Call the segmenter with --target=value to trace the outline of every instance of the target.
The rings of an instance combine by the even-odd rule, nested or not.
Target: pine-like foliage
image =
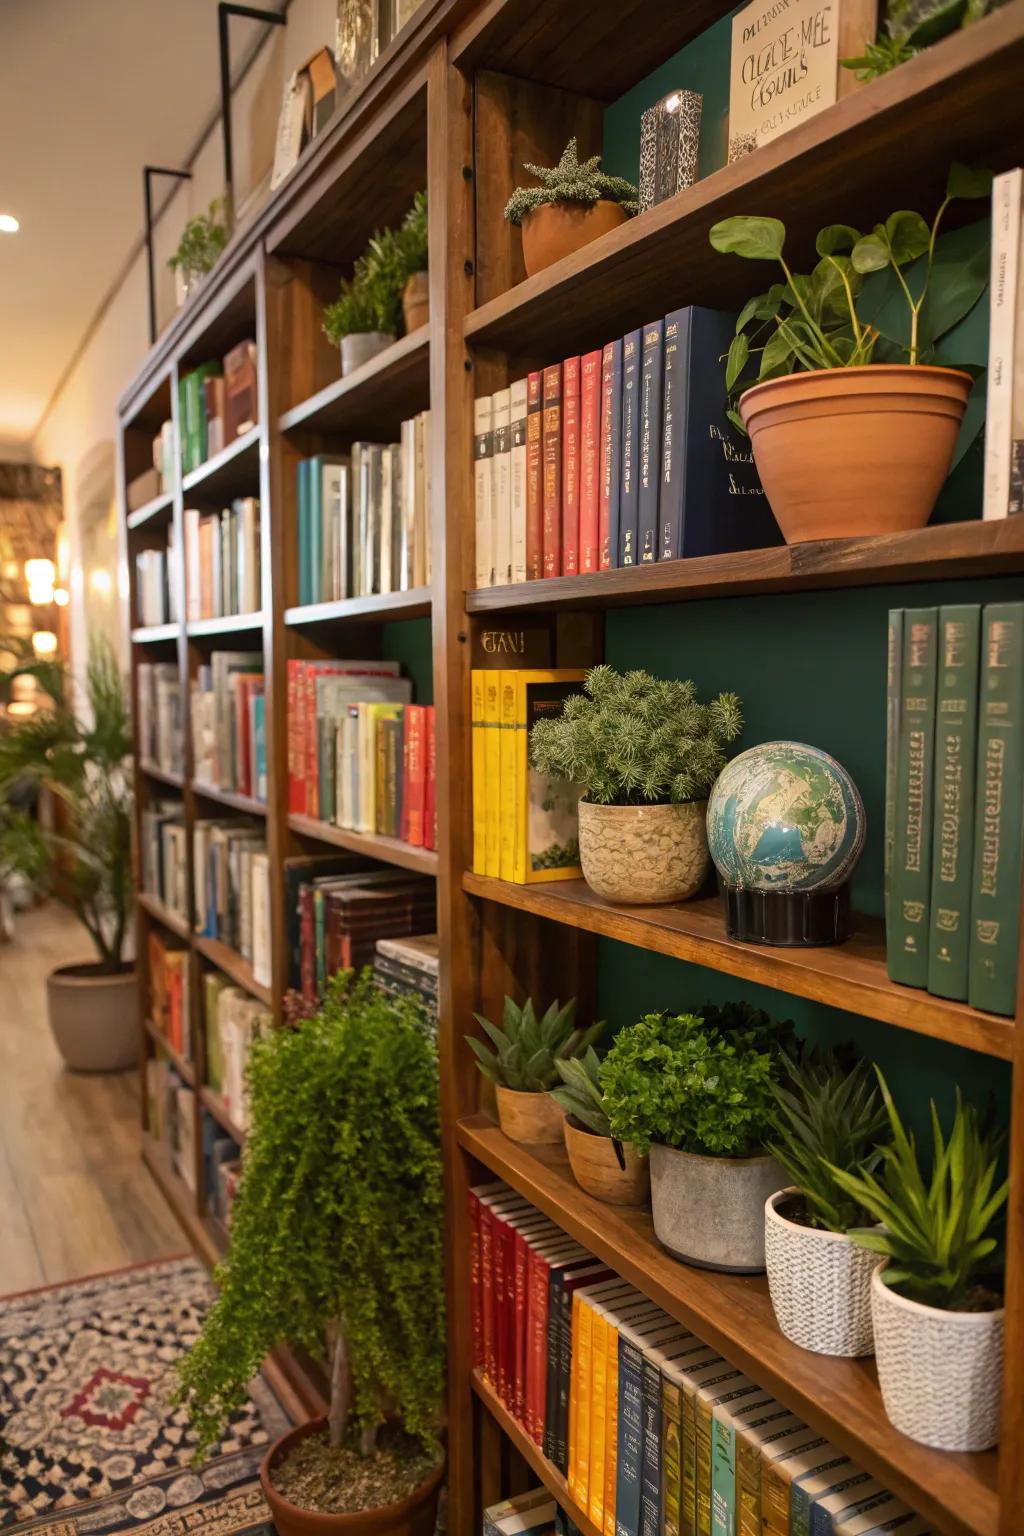
[[[584,693],[567,698],[560,717],[537,722],[531,734],[531,759],[537,770],[582,786],[586,800],[594,804],[637,805],[648,803],[680,803],[705,797],[726,762],[726,747],[737,738],[742,728],[741,703],[735,694],[723,693],[707,704],[699,703],[694,682],[657,679],[641,669],[623,674],[604,664],[589,671]]]
[[[578,159],[577,141],[574,136],[569,142],[556,167],[551,169],[524,162],[524,169],[540,181],[541,186],[515,189],[503,212],[505,219],[514,224],[521,224],[524,215],[545,204],[558,203],[573,203],[590,206],[600,200],[609,200],[620,204],[628,215],[635,215],[638,209],[638,189],[623,178],[606,174],[600,170],[600,156],[594,156],[581,164]]]

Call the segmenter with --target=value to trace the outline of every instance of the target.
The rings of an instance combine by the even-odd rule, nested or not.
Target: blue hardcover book
[[[639,413],[637,542],[638,548],[638,563],[650,563],[658,559],[658,538],[663,396],[664,320],[659,320],[643,326]]]
[[[749,443],[727,420],[722,358],[735,334],[733,315],[694,305],[671,312],[665,319],[663,421],[659,502],[659,559],[689,558],[781,544],[783,539],[760,484]]]
[[[251,696],[251,714],[253,761],[253,786],[255,798],[263,802],[267,801],[267,774],[265,718],[265,696],[261,693]]]
[[[621,465],[619,515],[619,565],[628,567],[637,563],[638,491],[638,439],[640,366],[642,334],[639,329],[627,334],[622,341]]]
[[[305,605],[311,602],[311,574],[310,551],[309,508],[308,494],[309,460],[300,460],[296,467],[296,491],[298,538],[299,590],[299,605]]]
[[[607,344],[603,349],[600,464],[600,569],[615,568],[619,563],[620,539],[622,392],[622,339]]]
[[[643,1441],[643,1350],[620,1333],[619,1340],[618,1410],[618,1456],[616,1474],[616,1499],[615,1522],[616,1536],[639,1536],[641,1488],[641,1468]]]

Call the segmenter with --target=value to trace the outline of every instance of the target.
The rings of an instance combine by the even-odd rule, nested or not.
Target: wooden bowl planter
[[[626,222],[628,216],[620,204],[610,199],[600,199],[591,205],[579,203],[546,203],[523,215],[521,227],[523,256],[527,275],[532,276]]]
[[[694,1266],[727,1272],[758,1273],[765,1269],[764,1207],[767,1197],[784,1186],[784,1175],[779,1164],[769,1154],[743,1158],[713,1157],[690,1153],[655,1143],[650,1152],[653,1223],[658,1241],[675,1257]]]
[[[274,1469],[282,1463],[298,1442],[325,1429],[327,1420],[321,1419],[298,1426],[273,1443],[260,1465],[260,1485],[279,1536],[356,1536],[434,1536],[439,1492],[445,1469],[444,1457],[440,1457],[438,1466],[412,1493],[400,1501],[373,1509],[342,1514],[324,1514],[303,1510],[275,1491],[272,1479]]]
[[[512,1090],[497,1083],[495,1092],[499,1123],[504,1134],[514,1141],[529,1144],[557,1144],[562,1142],[565,1113],[559,1104],[546,1092],[529,1092]]]
[[[577,1182],[583,1190],[597,1199],[617,1205],[640,1206],[647,1204],[650,1192],[649,1159],[638,1154],[630,1143],[617,1142],[609,1137],[587,1130],[569,1115],[564,1121],[564,1138],[571,1169]]]
[[[628,904],[660,904],[685,900],[695,895],[708,875],[709,859],[705,828],[707,801],[635,806],[600,805],[581,800],[578,807],[580,860],[585,881],[600,896],[612,902]]]
[[[793,1220],[787,1205],[800,1200],[800,1192],[793,1186],[769,1196],[765,1204],[765,1254],[770,1296],[780,1329],[786,1337],[804,1349],[830,1356],[859,1357],[874,1353],[871,1300],[871,1278],[879,1256],[853,1242],[845,1233],[813,1228]]]
[[[949,368],[901,365],[871,365],[792,374],[758,384],[742,393],[737,407],[750,436],[757,471],[772,510],[787,543],[912,531],[926,526],[946,477],[973,382],[968,374]]]
[[[429,276],[427,271],[412,273],[405,285],[402,294],[402,303],[405,332],[409,334],[427,324],[429,319]]]

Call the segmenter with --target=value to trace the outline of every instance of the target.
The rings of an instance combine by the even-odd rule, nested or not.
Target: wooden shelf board
[[[127,514],[126,525],[129,530],[134,530],[149,523],[164,519],[170,516],[173,510],[174,492],[163,492],[140,507]]]
[[[228,615],[188,621],[186,628],[188,636],[192,638],[259,631],[263,630],[264,618],[262,609],[245,614]]]
[[[314,818],[291,813],[288,818],[289,827],[293,832],[423,874],[436,875],[438,870],[438,852],[407,843],[399,839],[372,834],[363,834],[322,822]]]
[[[186,495],[199,489],[204,500],[242,494],[258,494],[258,465],[261,430],[258,423],[225,448],[185,476],[182,481],[182,490]]]
[[[1024,0],[1013,0],[998,12],[921,52],[917,57],[674,196],[469,313],[463,330],[471,342],[551,360],[604,342],[688,302],[736,309],[757,287],[749,262],[715,253],[708,241],[708,227],[729,214],[769,212],[787,224],[787,255],[798,263],[812,253],[815,231],[835,219],[868,228],[891,206],[937,207],[951,160],[985,163],[997,171],[1021,162],[1024,128],[1013,85],[1024,68]],[[578,66],[574,89],[586,89],[586,71]],[[987,207],[980,203],[971,217],[983,217]]]
[[[154,894],[140,890],[136,892],[137,904],[145,910],[150,917],[158,921],[178,936],[187,941],[191,938],[189,924]]]
[[[364,431],[379,434],[386,426],[395,425],[429,406],[430,327],[428,323],[402,338],[346,377],[340,378],[284,413],[279,419],[279,430],[286,432],[302,426],[322,431],[345,431],[357,437]]]
[[[462,880],[467,893],[580,929],[689,962],[1007,1060],[1013,1058],[1014,1022],[888,980],[882,921],[855,916],[853,934],[844,945],[813,948],[779,948],[749,944],[727,936],[718,898],[704,898],[673,906],[612,906],[599,897],[581,880],[524,886],[469,873]]]
[[[671,1258],[657,1243],[649,1210],[613,1206],[593,1199],[575,1184],[562,1146],[529,1147],[509,1141],[493,1121],[481,1115],[459,1121],[457,1132],[462,1147],[496,1175],[505,1179],[569,1233],[815,1427],[825,1433],[947,1536],[997,1536],[997,1453],[956,1454],[932,1450],[899,1433],[885,1416],[873,1360],[827,1357],[805,1351],[788,1341],[777,1328],[765,1276],[721,1274],[688,1266]]]
[[[131,641],[136,644],[153,644],[178,640],[181,630],[180,623],[174,622],[158,625],[134,627],[131,632]]]
[[[484,614],[518,610],[593,609],[677,602],[710,597],[860,586],[864,585],[1020,573],[1024,568],[1024,521],[1010,518],[997,521],[972,521],[938,525],[907,533],[796,544],[651,564],[474,590],[466,594],[466,611]]]
[[[196,951],[222,971],[234,982],[260,1000],[268,1009],[273,1006],[271,989],[256,981],[249,963],[244,957],[231,947],[219,940],[196,934],[192,937]]]
[[[292,607],[285,610],[284,621],[288,627],[300,627],[337,622],[349,619],[372,620],[380,622],[426,616],[431,613],[432,595],[430,587],[421,587],[393,593],[377,594]]]
[[[182,774],[162,768],[158,764],[145,760],[140,760],[139,769],[144,775],[156,781],[175,788],[182,788],[184,784],[184,778]]]
[[[196,1195],[185,1183],[172,1166],[170,1153],[161,1141],[144,1131],[142,1135],[141,1153],[142,1158],[195,1251],[209,1268],[221,1257],[214,1248],[198,1213]]]
[[[207,1085],[200,1085],[198,1089],[198,1097],[203,1106],[222,1128],[241,1147],[245,1144],[246,1134],[233,1120],[228,1109],[220,1095]]]
[[[195,1069],[193,1063],[189,1061],[169,1043],[165,1035],[156,1025],[153,1020],[147,1017],[143,1021],[146,1033],[164,1052],[176,1071],[189,1086],[195,1087]]]
[[[190,786],[194,795],[252,815],[263,817],[267,816],[267,806],[265,802],[246,795],[207,784],[201,781],[192,780]]]
[[[226,1256],[229,1245],[229,1233],[227,1228],[220,1218],[207,1212],[200,1219],[202,1226],[211,1249],[216,1255],[216,1262],[220,1261]],[[266,1363],[263,1370],[266,1371]]]

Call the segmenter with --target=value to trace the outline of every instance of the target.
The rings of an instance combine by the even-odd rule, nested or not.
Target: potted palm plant
[[[126,958],[130,907],[132,782],[129,759],[131,740],[124,686],[115,656],[107,643],[95,643],[89,655],[83,711],[76,713],[64,664],[35,658],[28,644],[5,640],[4,648],[14,659],[0,678],[0,689],[6,698],[15,678],[31,675],[50,705],[16,721],[9,717],[0,737],[0,865],[18,871],[71,908],[93,945],[95,960],[58,967],[46,979],[50,1028],[67,1068],[77,1071],[116,1071],[139,1065],[137,978],[133,963]],[[54,796],[58,813],[52,830],[19,804],[27,791],[46,789]]]
[[[765,1268],[764,1208],[767,1197],[784,1186],[785,1177],[777,1160],[764,1150],[774,1103],[773,1087],[783,1073],[783,1052],[796,1046],[792,1027],[742,1003],[710,1006],[691,1014],[649,1014],[617,1035],[600,1070],[604,1104],[613,1137],[630,1141],[638,1153],[650,1152],[652,1208],[655,1233],[665,1249],[684,1262],[716,1270],[757,1273]]]
[[[773,1085],[772,1137],[767,1146],[792,1182],[788,1188],[769,1196],[765,1206],[765,1252],[770,1295],[779,1326],[786,1337],[805,1349],[834,1356],[859,1356],[872,1354],[871,1277],[877,1261],[871,1253],[848,1236],[851,1228],[864,1226],[869,1213],[840,1187],[832,1170],[835,1166],[852,1173],[877,1167],[888,1118],[871,1066],[848,1050],[837,1052],[807,1052],[801,1063],[784,1056],[785,1081]]]
[[[538,770],[583,787],[579,808],[579,849],[583,876],[597,894],[611,901],[648,904],[681,901],[696,894],[709,872],[705,825],[708,792],[726,762],[726,746],[739,736],[743,719],[737,695],[723,693],[706,705],[699,702],[693,682],[659,680],[640,670],[622,674],[604,664],[588,672],[584,692],[567,698],[559,716],[537,722],[531,733],[531,761]]]
[[[576,139],[571,138],[556,167],[546,168],[525,162],[524,169],[539,181],[540,186],[516,188],[506,205],[503,215],[508,222],[521,226],[524,264],[530,276],[617,227],[638,211],[638,189],[622,178],[606,174],[600,170],[600,155],[579,163]]]
[[[538,1019],[531,997],[521,1008],[506,996],[500,1027],[478,1014],[473,1015],[494,1045],[493,1051],[475,1036],[465,1036],[483,1076],[494,1085],[499,1122],[504,1133],[512,1140],[529,1143],[556,1143],[562,1141],[564,1114],[560,1105],[548,1094],[558,1081],[558,1064],[585,1053],[604,1030],[603,1020],[579,1030],[575,1025],[576,1000],[572,998],[563,1006],[556,999]]]
[[[891,1128],[892,1141],[882,1149],[881,1172],[831,1170],[841,1189],[865,1208],[880,1226],[850,1231],[851,1238],[882,1260],[872,1275],[872,1317],[879,1381],[886,1413],[895,1427],[914,1439],[944,1450],[979,1451],[993,1446],[999,1438],[1005,1312],[997,1286],[1001,1264],[999,1223],[1009,1184],[996,1182],[1003,1136],[958,1096],[953,1126],[947,1139],[932,1100],[932,1167],[926,1177],[912,1134],[906,1131],[881,1072],[876,1068]]]
[[[581,1188],[596,1198],[616,1205],[646,1205],[650,1189],[649,1159],[637,1153],[632,1145],[613,1136],[605,1105],[600,1078],[600,1061],[591,1045],[583,1056],[555,1061],[562,1084],[549,1092],[565,1113],[564,1128],[565,1145],[573,1174]]]
[[[421,1002],[382,993],[368,972],[336,974],[318,1011],[254,1041],[248,1070],[251,1116],[227,1259],[218,1271],[219,1293],[194,1347],[181,1363],[179,1400],[187,1407],[202,1453],[214,1443],[272,1347],[291,1342],[319,1355],[327,1346],[331,1383],[329,1418],[300,1425],[270,1447],[261,1469],[261,1485],[279,1536],[373,1531],[378,1536],[433,1536],[443,1464],[437,1421],[444,1388],[444,1312],[442,1258],[442,1192],[436,1043]]]
[[[949,470],[974,379],[969,371],[942,365],[941,339],[972,309],[988,283],[988,256],[981,246],[950,255],[936,248],[942,217],[953,200],[988,198],[992,175],[953,165],[944,198],[930,226],[918,212],[899,210],[866,234],[847,224],[828,225],[816,237],[817,264],[809,275],[793,272],[784,257],[785,225],[773,217],[732,216],[712,226],[709,239],[716,250],[779,265],[783,279],[742,306],[726,363],[726,390],[739,398],[729,418],[750,437],[758,475],[787,542],[907,531],[925,526]],[[750,364],[757,358],[756,381],[750,382]]]

